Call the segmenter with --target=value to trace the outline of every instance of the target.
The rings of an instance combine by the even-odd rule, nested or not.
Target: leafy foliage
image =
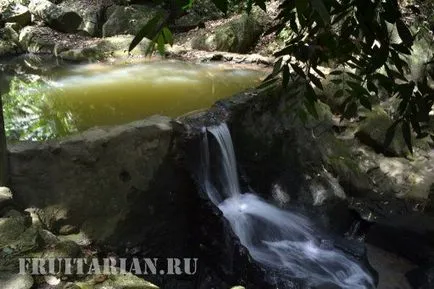
[[[334,63],[334,70],[330,73],[334,78],[332,82],[340,86],[334,97],[345,97],[342,118],[351,118],[357,115],[359,107],[372,108],[371,95],[378,95],[380,90],[385,91],[387,95],[399,97],[400,102],[394,124],[386,135],[385,144],[389,143],[397,124],[401,123],[403,135],[408,147],[412,151],[411,137],[414,132],[419,138],[434,134],[428,131],[429,113],[434,103],[434,90],[428,83],[429,74],[426,73],[417,79],[409,79],[409,66],[406,59],[411,55],[415,36],[408,27],[397,0],[282,0],[275,25],[267,32],[279,34],[289,28],[291,32],[282,49],[274,54],[277,58],[273,71],[265,80],[261,88],[275,83],[281,78],[285,88],[291,82],[303,83],[295,93],[291,92],[292,96],[302,98],[306,108],[312,115],[316,115],[315,104],[318,99],[316,90],[323,90],[323,80],[326,76],[320,65]],[[158,30],[148,27],[141,30],[133,43],[137,44],[144,36],[153,39],[160,51],[166,43],[171,43],[171,37],[165,38],[163,32],[165,25],[160,25]],[[265,10],[265,0],[213,0],[216,6],[226,14],[229,5],[238,5],[250,11],[254,4]]]
[[[271,75],[265,81],[271,83],[274,78],[281,77],[285,88],[292,80],[304,81],[303,89],[298,90],[298,96],[303,98],[307,111],[314,115],[316,114],[314,104],[317,100],[316,90],[323,90],[322,79],[326,78],[320,68],[321,64],[334,63],[335,68],[330,74],[334,77],[332,81],[340,87],[334,97],[345,97],[342,118],[351,118],[356,116],[360,105],[370,110],[372,108],[371,95],[378,95],[380,90],[385,90],[387,95],[399,97],[400,102],[394,123],[386,137],[386,144],[390,142],[389,138],[399,122],[401,124],[404,140],[412,152],[411,136],[413,131],[419,138],[428,136],[429,113],[434,103],[434,90],[428,84],[428,73],[416,80],[408,78],[409,68],[406,59],[412,52],[414,36],[406,24],[396,0],[340,0],[284,0],[280,6],[281,10],[277,18],[278,23],[270,29],[269,33],[279,33],[289,26],[293,33],[287,40],[284,48],[274,54],[278,57]],[[395,30],[399,39],[394,39],[393,34]]]
[[[11,82],[10,91],[6,94],[2,95],[6,135],[10,141],[27,140],[46,140],[67,135],[76,130],[76,129],[70,116],[55,109],[50,106],[51,101],[47,101],[47,96],[44,92],[45,83],[41,82],[28,83],[15,77]]]

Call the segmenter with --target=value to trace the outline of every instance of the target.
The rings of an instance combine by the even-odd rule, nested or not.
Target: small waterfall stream
[[[311,286],[332,285],[345,289],[365,289],[374,287],[372,278],[360,265],[348,257],[342,252],[330,247],[327,242],[323,242],[314,235],[315,228],[307,218],[301,215],[282,210],[268,203],[252,193],[242,193],[238,178],[235,154],[230,133],[227,124],[223,124],[203,129],[203,135],[201,153],[202,162],[199,174],[199,182],[211,201],[222,211],[224,216],[229,222],[234,232],[255,260],[266,267],[278,270],[286,277],[304,279]],[[208,137],[208,132],[216,140],[219,150],[220,158],[215,161],[210,155],[210,145],[211,141]]]

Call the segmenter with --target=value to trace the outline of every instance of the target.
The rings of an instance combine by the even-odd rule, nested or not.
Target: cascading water
[[[201,151],[202,165],[199,175],[199,180],[209,198],[221,211],[242,243],[248,250],[253,259],[265,266],[277,270],[288,277],[306,280],[309,286],[332,285],[345,289],[366,289],[374,287],[372,278],[359,264],[352,260],[343,253],[326,245],[318,238],[314,234],[315,229],[308,219],[301,215],[282,210],[270,204],[251,193],[241,193],[237,171],[235,154],[228,126],[224,124],[203,129],[202,152]],[[218,175],[212,174],[212,163],[210,157],[210,144],[208,139],[207,132],[211,134],[217,142],[220,152]]]

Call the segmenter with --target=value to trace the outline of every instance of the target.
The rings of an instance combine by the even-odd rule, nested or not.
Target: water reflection
[[[174,117],[198,109],[208,107],[217,100],[231,95],[258,84],[265,73],[257,70],[236,69],[214,64],[194,64],[178,62],[149,62],[140,64],[120,65],[95,64],[71,66],[59,71],[48,80],[29,83],[16,80],[12,83],[10,92],[4,96],[6,127],[11,139],[20,140],[41,140],[59,137],[95,126],[120,124],[143,118],[155,114],[159,114]]]

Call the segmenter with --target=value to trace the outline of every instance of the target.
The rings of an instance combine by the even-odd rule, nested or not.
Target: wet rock
[[[0,15],[2,15],[2,21],[7,22],[13,22],[17,23],[23,27],[31,23],[31,15],[28,8],[26,6],[22,5],[17,2],[10,0],[4,0],[6,1],[1,1],[0,6]]]
[[[417,214],[405,216],[393,216],[387,219],[379,220],[370,228],[367,237],[367,242],[388,251],[392,252],[409,260],[418,265],[428,265],[434,263],[434,217]]]
[[[396,130],[396,134],[391,143],[388,147],[384,147],[385,137],[388,128],[393,124],[393,120],[389,117],[385,111],[379,107],[376,107],[374,110],[366,115],[366,119],[361,123],[357,132],[356,137],[363,143],[374,148],[377,152],[382,153],[393,156],[405,156],[409,154],[408,148],[404,141],[402,134],[402,130],[399,126]]]
[[[423,266],[410,271],[406,274],[408,280],[414,289],[429,289],[434,288],[434,267],[432,266]]]
[[[55,233],[58,233],[60,228],[61,227],[63,223],[67,222],[68,218],[68,211],[66,208],[59,206],[48,206],[50,207],[47,207],[43,210],[37,210],[36,212],[42,224],[49,230]]]
[[[92,240],[83,232],[80,232],[76,234],[63,235],[59,235],[58,238],[59,240],[64,241],[72,241],[79,245],[80,246],[88,246],[92,244]]]
[[[64,225],[78,226],[84,236],[96,243],[110,243],[118,246],[144,243],[145,249],[154,250],[164,256],[177,256],[177,252],[187,252],[194,243],[185,241],[190,235],[190,217],[188,213],[193,204],[195,191],[187,173],[179,168],[172,159],[172,127],[168,117],[155,116],[121,126],[95,128],[64,140],[45,143],[23,143],[11,147],[11,184],[15,188],[16,200],[26,206],[33,206],[39,209],[38,214],[47,227],[59,230]]]
[[[39,235],[40,235],[43,242],[46,246],[50,246],[58,243],[60,240],[58,237],[51,232],[47,230],[42,229],[39,231]]]
[[[0,218],[0,249],[7,245],[16,241],[23,232],[25,231],[29,224],[28,220],[24,216],[14,217]]]
[[[161,10],[153,6],[135,5],[131,5],[129,6],[116,6],[111,8],[107,10],[107,20],[104,24],[102,28],[102,33],[103,37],[108,37],[117,35],[130,34],[134,35],[150,20]]]
[[[42,244],[41,238],[38,233],[38,228],[30,227],[24,231],[12,240],[9,240],[6,246],[3,247],[0,252],[0,271],[10,271],[17,272],[19,269],[19,258],[21,257],[28,256],[32,252],[39,250]]]
[[[205,30],[199,33],[199,35],[192,40],[191,45],[193,49],[212,51],[224,51],[240,53],[247,53],[258,40],[268,22],[267,16],[260,9],[255,9],[250,15],[242,15],[230,20],[226,23],[218,27],[211,33]]]
[[[10,189],[6,187],[0,187],[0,212],[6,207],[10,205],[11,205],[13,197],[12,193]]]
[[[31,13],[40,19],[44,21],[47,25],[56,30],[69,33],[76,32],[78,28],[82,22],[82,18],[75,12],[57,5],[47,0],[31,0],[29,5],[29,9]]]
[[[60,227],[59,232],[60,235],[64,235],[75,234],[79,232],[79,228],[77,226],[71,225],[64,225]]]
[[[415,268],[417,266],[404,258],[371,245],[368,245],[368,258],[370,263],[373,267],[378,273],[379,277],[378,289],[410,289],[412,288],[406,277],[406,273]]]
[[[30,275],[26,274],[24,275],[16,274],[16,272],[0,272],[0,288],[5,289],[28,289],[32,288],[34,282],[32,277]]]
[[[55,244],[51,247],[49,249],[45,250],[43,254],[43,258],[76,258],[80,256],[81,254],[81,250],[80,246],[76,243],[72,241],[62,241],[60,242]]]
[[[107,278],[101,282],[101,280],[96,280],[96,277],[88,280],[84,282],[77,282],[75,283],[79,288],[84,289],[91,287],[95,289],[128,289],[132,288],[137,289],[158,289],[159,287],[134,275],[130,273],[126,273],[128,274],[111,275]]]

